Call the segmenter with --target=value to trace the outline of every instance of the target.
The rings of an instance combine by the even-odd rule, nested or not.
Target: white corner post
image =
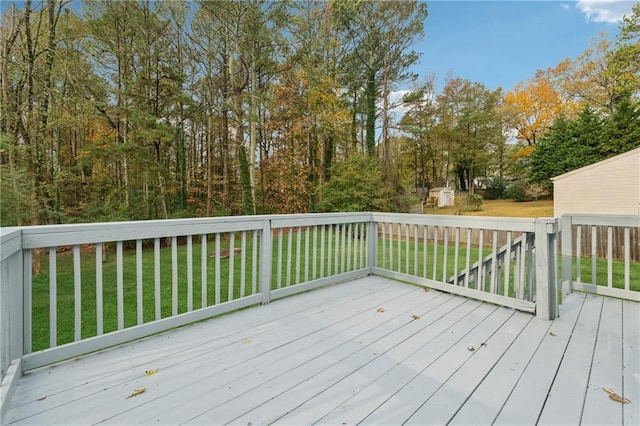
[[[272,234],[271,221],[267,219],[263,221],[260,256],[261,257],[260,274],[260,290],[262,297],[261,305],[264,305],[270,303],[270,298],[272,267]]]
[[[562,290],[563,298],[569,295],[572,290],[572,281],[573,241],[573,236],[572,217],[569,215],[563,215],[560,221],[561,227],[560,229],[561,233],[561,246],[562,268]]]
[[[369,220],[367,234],[367,267],[369,270],[369,274],[373,273],[373,268],[377,267],[377,257],[378,235],[378,227],[377,222],[373,220],[373,215],[371,215]]]
[[[547,218],[535,219],[535,266],[536,288],[536,316],[541,319],[552,320],[558,316],[558,311],[557,266],[557,237],[559,230],[559,223],[558,219]]]

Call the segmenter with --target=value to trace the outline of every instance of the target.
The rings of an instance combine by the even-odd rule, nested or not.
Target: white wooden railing
[[[586,292],[636,301],[640,301],[640,262],[634,259],[640,258],[640,216],[610,216],[575,214],[568,214],[561,217],[562,239],[562,288],[565,295],[573,291]],[[616,259],[615,252],[620,253]],[[605,252],[604,256],[597,254]]]
[[[368,213],[323,214],[262,216],[0,228],[0,364],[2,380],[13,372],[27,370],[252,305],[265,304],[273,300],[321,286],[342,282],[371,274],[376,274],[531,312],[546,320],[558,316],[558,244],[560,221],[555,219],[524,219]],[[634,285],[636,263],[624,259],[622,285],[612,271],[604,293],[638,300]],[[572,216],[563,218],[563,229],[577,225],[638,227],[638,218],[610,219]],[[564,290],[601,291],[601,285],[596,288],[563,275]],[[562,256],[563,262],[580,263],[581,253]],[[562,240],[563,253],[571,253],[569,242]],[[3,386],[3,395],[10,387]]]
[[[536,312],[542,318],[553,318],[557,315],[556,276],[556,248],[557,228],[555,219],[532,219],[409,215],[374,213],[372,218],[377,225],[382,242],[379,255],[372,273],[503,305],[530,312]]]

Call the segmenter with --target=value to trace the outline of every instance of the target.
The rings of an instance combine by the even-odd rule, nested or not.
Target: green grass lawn
[[[468,212],[462,213],[462,215],[477,216],[506,217],[527,217],[531,218],[546,217],[553,217],[553,200],[542,200],[526,202],[516,202],[512,200],[483,200],[482,210],[478,212]],[[453,207],[441,208],[425,209],[424,214],[454,215],[457,210]]]
[[[317,254],[315,268],[311,257],[314,248],[313,233],[301,232],[299,255],[297,234],[284,235],[281,240],[276,236],[273,240],[274,255],[272,261],[272,288],[294,285],[305,280],[327,276],[353,269],[355,264],[361,266],[361,260],[365,262],[363,239],[347,238],[336,246],[333,238],[330,253],[328,239],[324,241],[324,262],[321,262],[320,248],[321,238],[318,234],[315,244]],[[57,262],[57,345],[74,341],[74,283],[73,256],[69,254],[58,254]],[[230,259],[220,259],[220,268],[216,270],[216,259],[209,257],[207,261],[206,305],[210,306],[227,300],[240,298],[241,254],[235,254],[233,265],[233,286],[229,286]],[[33,278],[33,299],[32,346],[35,351],[49,347],[49,282],[48,255],[42,258],[42,272]],[[81,255],[81,286],[82,338],[95,336],[97,332],[96,285],[96,254],[84,251]],[[393,271],[424,277],[424,250],[427,250],[427,278],[433,278],[434,246],[420,243],[416,246],[412,239],[409,243],[403,242],[401,246],[401,260],[399,264],[397,240],[393,242]],[[103,276],[103,311],[104,333],[117,330],[117,272],[115,251],[111,249],[102,264]],[[123,252],[124,327],[137,325],[137,268],[135,247]],[[153,321],[156,317],[154,250],[152,245],[144,248],[142,257],[143,323]],[[172,247],[160,248],[160,318],[172,316]],[[186,312],[188,304],[187,269],[187,246],[181,243],[177,247],[178,271],[177,313]],[[202,308],[201,247],[199,239],[194,238],[192,250],[192,309]],[[253,294],[254,279],[252,262],[253,240],[247,237],[245,252],[245,295]],[[622,288],[624,280],[624,262],[613,261],[613,278],[615,287]],[[631,288],[640,292],[640,262],[630,264]],[[599,258],[596,265],[598,285],[607,285],[607,261]],[[591,283],[591,257],[581,259],[581,277],[583,282]],[[447,248],[447,277],[454,275],[455,249],[451,241]],[[382,240],[378,241],[378,266],[391,268],[388,241],[386,247],[386,260],[384,264]],[[445,259],[443,245],[440,241],[438,248],[436,280],[441,280]],[[462,271],[466,264],[466,245],[461,244],[458,254],[458,271]],[[470,264],[478,261],[479,247],[470,247]],[[259,293],[260,266],[257,260],[255,282]],[[216,247],[214,241],[208,240],[207,252],[212,253]],[[352,257],[348,260],[341,254],[347,251],[350,241]],[[510,283],[514,281],[515,263],[511,261]],[[306,241],[309,237],[309,260],[305,262]],[[221,249],[229,249],[229,241],[222,239]],[[485,292],[489,290],[488,273],[484,285]],[[483,257],[491,253],[491,248],[484,248]],[[240,238],[236,237],[235,247],[240,248]],[[512,284],[508,292],[512,297],[515,293]],[[281,243],[282,247],[279,263],[277,254]],[[261,255],[257,246],[257,258]],[[574,258],[574,280],[576,266]]]

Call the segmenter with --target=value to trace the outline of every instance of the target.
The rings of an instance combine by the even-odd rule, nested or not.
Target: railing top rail
[[[31,226],[19,228],[22,233],[22,248],[29,249],[65,245],[118,241],[127,241],[139,239],[160,238],[175,236],[204,234],[222,232],[247,231],[262,229],[264,220],[272,221],[273,227],[298,226],[352,222],[371,221],[371,213],[317,213],[315,214],[267,215],[220,217],[139,221],[91,223],[56,225]]]
[[[493,217],[458,216],[438,215],[399,214],[397,213],[372,213],[373,221],[392,222],[407,224],[427,225],[457,227],[462,227],[476,229],[483,229],[512,231],[529,232],[534,232],[535,218],[515,218]]]
[[[288,227],[302,226],[325,225],[341,223],[351,223],[370,222],[372,218],[372,214],[368,212],[358,212],[356,213],[343,213],[299,214],[281,215],[270,217],[273,228]]]
[[[579,214],[573,214],[569,213],[562,216],[564,218],[570,218],[573,225],[619,226],[630,227],[640,227],[640,215],[601,215]]]

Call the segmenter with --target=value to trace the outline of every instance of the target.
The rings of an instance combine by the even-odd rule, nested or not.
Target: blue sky
[[[603,31],[609,32],[611,39],[615,38],[622,15],[629,14],[635,2],[599,1],[428,1],[429,16],[425,23],[425,38],[414,46],[414,50],[422,53],[420,64],[413,68],[422,78],[435,72],[437,88],[441,88],[449,70],[455,76],[483,83],[493,90],[499,86],[509,91],[517,83],[533,76],[536,70],[553,67],[567,57],[574,58],[588,48],[591,40]]]

